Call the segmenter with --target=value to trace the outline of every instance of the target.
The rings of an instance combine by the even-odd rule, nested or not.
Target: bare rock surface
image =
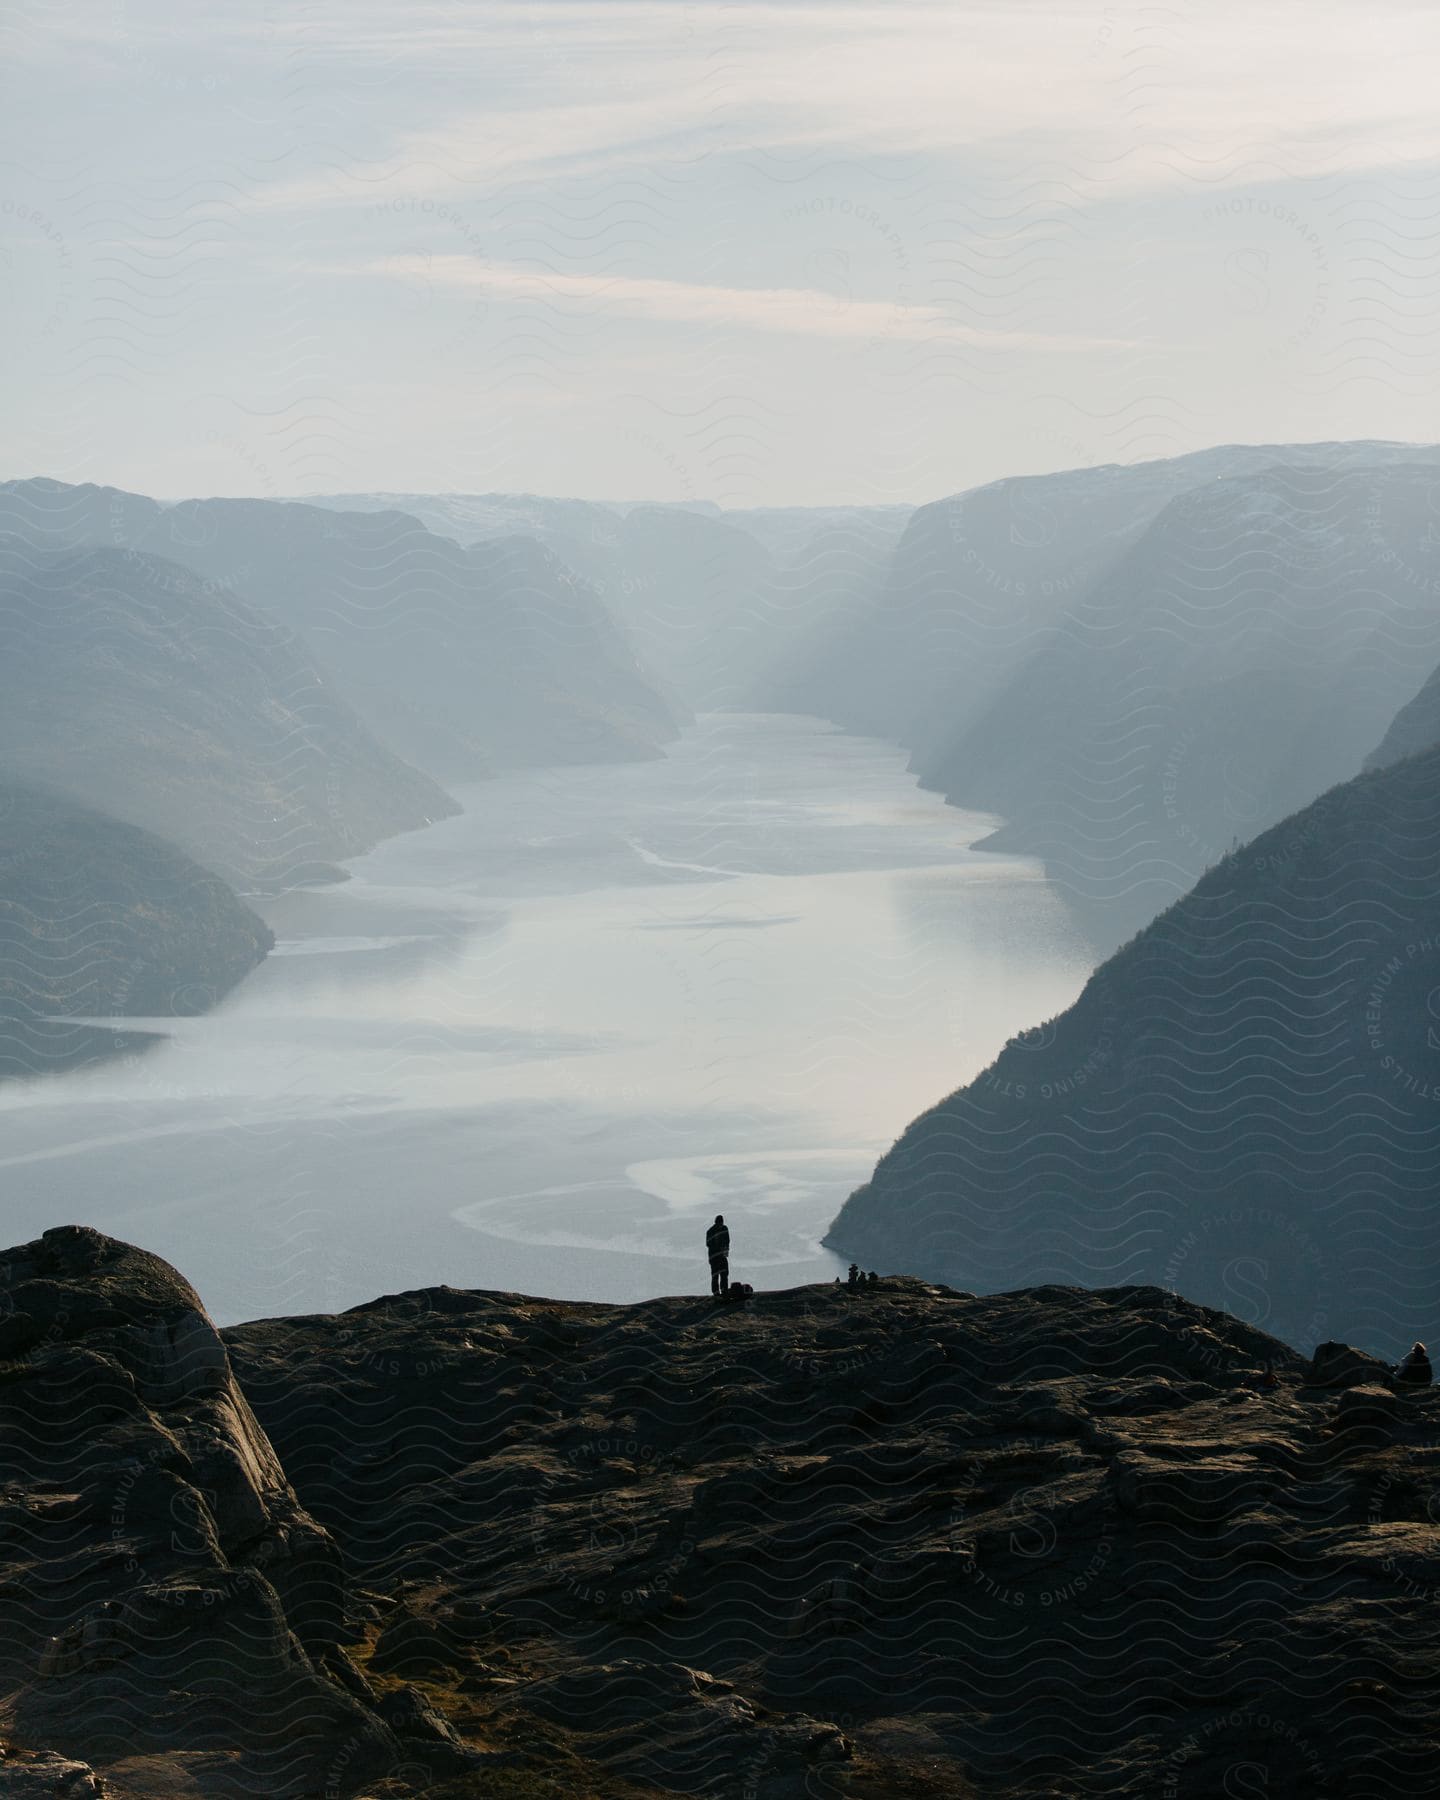
[[[343,1581],[336,1544],[299,1503],[232,1373],[226,1350],[193,1290],[162,1260],[84,1228],[66,1226],[0,1257],[0,1559],[0,1724],[17,1746],[0,1760],[0,1794],[317,1794],[329,1764],[347,1751],[360,1772],[388,1767],[400,1751],[393,1732],[316,1664],[344,1627]]]
[[[386,1298],[337,1316],[266,1320],[217,1334],[189,1285],[157,1257],[72,1226],[0,1256],[0,1597],[0,1794],[385,1800],[648,1800],[675,1792],[743,1800],[945,1800],[1266,1793],[1278,1800],[1375,1800],[1440,1788],[1439,1405],[1340,1345],[1313,1364],[1253,1328],[1154,1288],[1038,1289],[982,1298],[899,1277],[861,1290],[807,1287],[728,1307],[689,1297],[610,1307],[441,1288]]]
[[[0,1743],[0,1795],[7,1800],[85,1800],[89,1796],[99,1800],[109,1791],[99,1776],[87,1765],[49,1751],[22,1750]]]
[[[335,1536],[364,1595],[352,1609],[351,1657],[377,1685],[410,1683],[469,1745],[521,1758],[509,1777],[561,1782],[570,1757],[597,1793],[602,1775],[653,1791],[789,1800],[807,1796],[1210,1796],[1251,1791],[1289,1800],[1431,1791],[1440,1781],[1440,1633],[1433,1605],[1439,1582],[1440,1407],[1431,1392],[1396,1389],[1381,1363],[1341,1346],[1310,1362],[1246,1324],[1154,1288],[1044,1288],[982,1298],[899,1277],[858,1292],[819,1286],[757,1296],[743,1308],[684,1298],[602,1307],[441,1288],[386,1298],[337,1316],[267,1320],[224,1333],[236,1371],[303,1501]]]

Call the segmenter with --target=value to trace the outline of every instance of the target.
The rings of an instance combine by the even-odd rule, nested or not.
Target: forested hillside
[[[1332,1335],[1399,1349],[1430,1329],[1440,1303],[1440,1219],[1433,1200],[1440,1120],[1440,748],[1344,783],[1220,863],[1187,895],[1101,966],[1068,1012],[1012,1039],[989,1069],[916,1120],[847,1202],[826,1240],[840,1252],[882,1269],[913,1269],[972,1288],[996,1290],[1033,1282],[1152,1282],[1228,1310],[1304,1347]]]

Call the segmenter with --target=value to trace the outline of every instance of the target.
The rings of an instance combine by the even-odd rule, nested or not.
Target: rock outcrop
[[[644,1800],[675,1792],[780,1800],[954,1800],[1268,1793],[1275,1800],[1433,1792],[1440,1778],[1440,1645],[1431,1613],[1440,1566],[1432,1504],[1440,1469],[1438,1401],[1331,1344],[1315,1366],[1257,1330],[1153,1288],[1037,1290],[983,1299],[909,1279],[766,1294],[727,1308],[697,1297],[601,1307],[441,1288],[386,1298],[338,1316],[267,1320],[216,1334],[189,1286],[154,1256],[70,1226],[0,1261],[1,1591],[11,1629],[0,1648],[0,1795],[347,1796],[357,1800]]]
[[[1265,1791],[1276,1800],[1423,1791],[1439,1777],[1440,1645],[1430,1613],[1440,1554],[1430,1502],[1440,1470],[1436,1396],[1395,1390],[1381,1366],[1357,1353],[1353,1386],[1318,1385],[1306,1360],[1257,1330],[1152,1287],[1089,1293],[1055,1286],[984,1299],[899,1277],[862,1290],[807,1287],[723,1310],[702,1299],[608,1307],[438,1289],[392,1297],[338,1316],[268,1320],[224,1333],[238,1374],[306,1503],[335,1535],[374,1606],[358,1661],[373,1680],[415,1684],[465,1741],[524,1756],[575,1792],[600,1772],[663,1791],[798,1800],[800,1796],[1179,1796]]]
[[[354,1771],[343,1793],[401,1758],[396,1734],[325,1671],[344,1631],[344,1587],[337,1544],[301,1506],[233,1376],[224,1346],[189,1286],[161,1260],[84,1228],[63,1227],[5,1254],[0,1269],[0,1575],[6,1628],[0,1641],[0,1728],[34,1752],[0,1756],[0,1792],[119,1795],[318,1794],[337,1765]]]
[[[0,1741],[0,1795],[9,1800],[103,1800],[109,1789],[89,1766],[51,1752],[16,1749]]]

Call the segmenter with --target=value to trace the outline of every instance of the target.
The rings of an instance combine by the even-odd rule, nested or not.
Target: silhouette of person
[[[1399,1381],[1419,1385],[1430,1385],[1433,1378],[1432,1366],[1424,1344],[1417,1341],[1411,1350],[1402,1361],[1396,1372]]]
[[[710,1269],[712,1295],[723,1296],[727,1295],[729,1282],[728,1257],[730,1241],[729,1233],[722,1215],[717,1214],[714,1222],[706,1234],[706,1245]]]

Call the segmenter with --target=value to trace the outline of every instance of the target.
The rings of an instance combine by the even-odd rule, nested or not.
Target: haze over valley
[[[35,1230],[52,1211],[83,1208],[121,1235],[154,1239],[201,1275],[220,1318],[353,1305],[382,1284],[446,1280],[623,1300],[685,1287],[692,1279],[696,1225],[726,1209],[757,1286],[831,1277],[844,1266],[818,1244],[836,1208],[919,1103],[938,1096],[951,1069],[977,1070],[1008,1029],[1016,1006],[1049,1013],[1076,994],[1087,969],[1086,946],[1032,862],[967,850],[989,824],[918,791],[897,750],[788,715],[706,715],[658,762],[509,774],[460,790],[465,813],[350,862],[350,881],[255,901],[277,935],[268,960],[207,1018],[145,1022],[166,1041],[125,1063],[0,1091],[11,1215]]]
[[[728,1209],[757,1286],[831,1273],[850,1258],[995,1290],[1041,1280],[1172,1285],[1296,1339],[1337,1328],[1390,1347],[1432,1307],[1424,1031],[1398,1088],[1368,1051],[1364,985],[1429,927],[1429,764],[1440,619],[1432,519],[1440,459],[1425,447],[1359,443],[1222,449],[1164,462],[1007,480],[915,510],[735,511],[502,497],[346,497],[342,508],[261,500],[177,502],[32,478],[2,488],[7,768],[30,796],[10,831],[34,834],[47,791],[155,833],[231,884],[240,940],[212,950],[214,899],[197,872],[192,926],[171,865],[155,864],[157,979],[134,945],[134,884],[60,889],[84,927],[11,937],[8,1072],[46,1075],[3,1093],[12,1204],[37,1227],[56,1204],[86,1205],[105,1169],[106,1223],[199,1267],[222,1318],[259,1308],[279,1266],[292,1310],[358,1301],[395,1269],[617,1300],[683,1287],[704,1208]],[[925,1110],[978,1076],[978,1111]],[[105,935],[125,979],[110,993],[93,973]],[[1407,967],[1389,1017],[1425,1010]],[[1324,1239],[1314,1269],[1284,1253]]]
[[[1081,5],[1075,0],[545,0],[280,6],[22,8],[7,34],[0,252],[6,406],[0,525],[0,1800],[1425,1800],[1440,1787],[1440,701],[1439,13],[1419,6]]]

